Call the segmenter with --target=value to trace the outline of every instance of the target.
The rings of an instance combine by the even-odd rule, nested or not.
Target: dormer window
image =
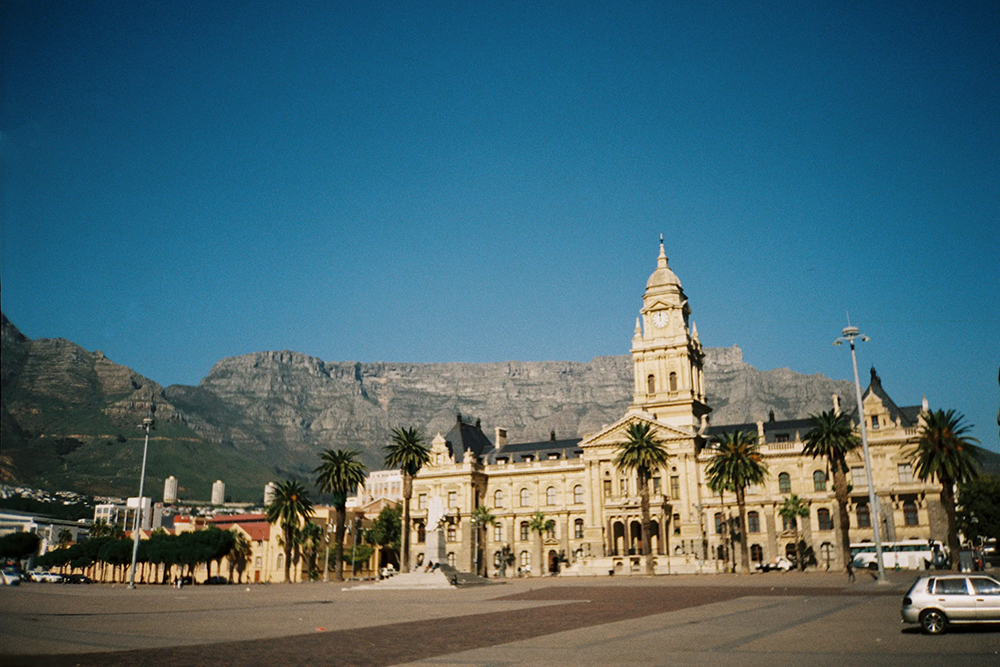
[[[785,443],[789,442],[789,435],[786,433],[780,433],[775,435],[775,443]]]
[[[557,453],[550,453],[546,456],[548,460],[558,460],[561,456]]]
[[[534,460],[534,456],[532,455],[524,455],[521,459],[525,462],[533,462]]]
[[[506,465],[508,461],[508,457],[497,457],[496,461],[498,465]]]
[[[871,419],[872,427],[873,430],[878,430],[880,427],[880,421],[878,416],[874,415]]]

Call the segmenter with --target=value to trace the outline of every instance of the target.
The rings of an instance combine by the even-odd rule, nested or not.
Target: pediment
[[[678,307],[679,303],[662,298],[656,298],[644,305],[640,312],[644,314],[657,310],[666,309],[674,309]]]
[[[689,440],[694,437],[695,433],[685,431],[659,421],[648,413],[640,412],[632,412],[617,422],[586,438],[580,444],[580,448],[610,446],[616,446],[628,439],[628,427],[634,423],[649,423],[655,438],[663,442],[683,440]]]

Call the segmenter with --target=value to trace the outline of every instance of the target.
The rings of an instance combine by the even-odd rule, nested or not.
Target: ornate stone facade
[[[760,421],[752,424],[710,425],[703,369],[704,355],[681,282],[671,270],[661,241],[657,265],[647,284],[632,343],[635,382],[632,403],[621,420],[581,439],[557,439],[554,431],[548,441],[509,444],[504,430],[497,428],[492,444],[479,427],[460,418],[446,435],[438,433],[432,442],[431,460],[414,480],[412,565],[445,560],[461,570],[501,574],[559,572],[565,575],[642,573],[640,502],[636,476],[621,474],[612,462],[631,422],[646,422],[671,455],[666,467],[653,473],[650,490],[653,525],[651,541],[658,574],[726,571],[738,558],[730,533],[736,513],[735,497],[712,494],[705,481],[705,468],[712,455],[706,444],[715,436],[734,429],[756,432],[769,473],[764,485],[747,490],[748,538],[753,560],[764,561],[794,551],[793,529],[783,523],[777,509],[792,492],[806,501],[810,511],[797,530],[806,545],[806,563],[818,568],[841,568],[837,509],[825,462],[802,455],[802,438],[809,430],[809,419]],[[875,371],[863,398],[884,540],[944,538],[945,528],[936,487],[914,480],[908,454],[917,441],[921,406],[898,408],[883,390]],[[851,459],[851,541],[872,540],[872,528],[861,451]],[[491,510],[497,524],[477,528],[472,525],[472,511],[483,504]],[[553,523],[539,534],[531,529],[537,512]]]

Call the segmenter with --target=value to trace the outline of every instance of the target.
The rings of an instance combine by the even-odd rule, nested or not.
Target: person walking
[[[846,566],[848,577],[849,582],[855,582],[855,576],[854,572],[853,563],[849,561]]]

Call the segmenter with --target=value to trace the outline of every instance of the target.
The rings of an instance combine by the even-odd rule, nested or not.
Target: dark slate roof
[[[500,450],[493,449],[487,458],[488,463],[495,464],[498,458],[507,457],[511,463],[524,461],[526,456],[531,456],[535,460],[547,460],[550,454],[557,454],[560,459],[572,459],[579,458],[583,451],[579,448],[580,438],[548,440],[524,443],[507,444]]]
[[[789,441],[794,441],[796,430],[802,438],[811,428],[811,419],[801,419],[764,421],[764,430],[765,442],[769,443],[776,442],[778,434],[786,434]],[[709,426],[707,433],[710,438],[715,437],[738,430],[750,433],[756,436],[757,432],[757,423],[745,423],[743,424],[719,425]]]
[[[450,431],[444,436],[448,443],[451,454],[456,462],[462,462],[465,450],[471,450],[474,457],[481,457],[489,453],[493,448],[492,444],[482,431],[478,421],[475,425],[464,422],[460,415]]]

